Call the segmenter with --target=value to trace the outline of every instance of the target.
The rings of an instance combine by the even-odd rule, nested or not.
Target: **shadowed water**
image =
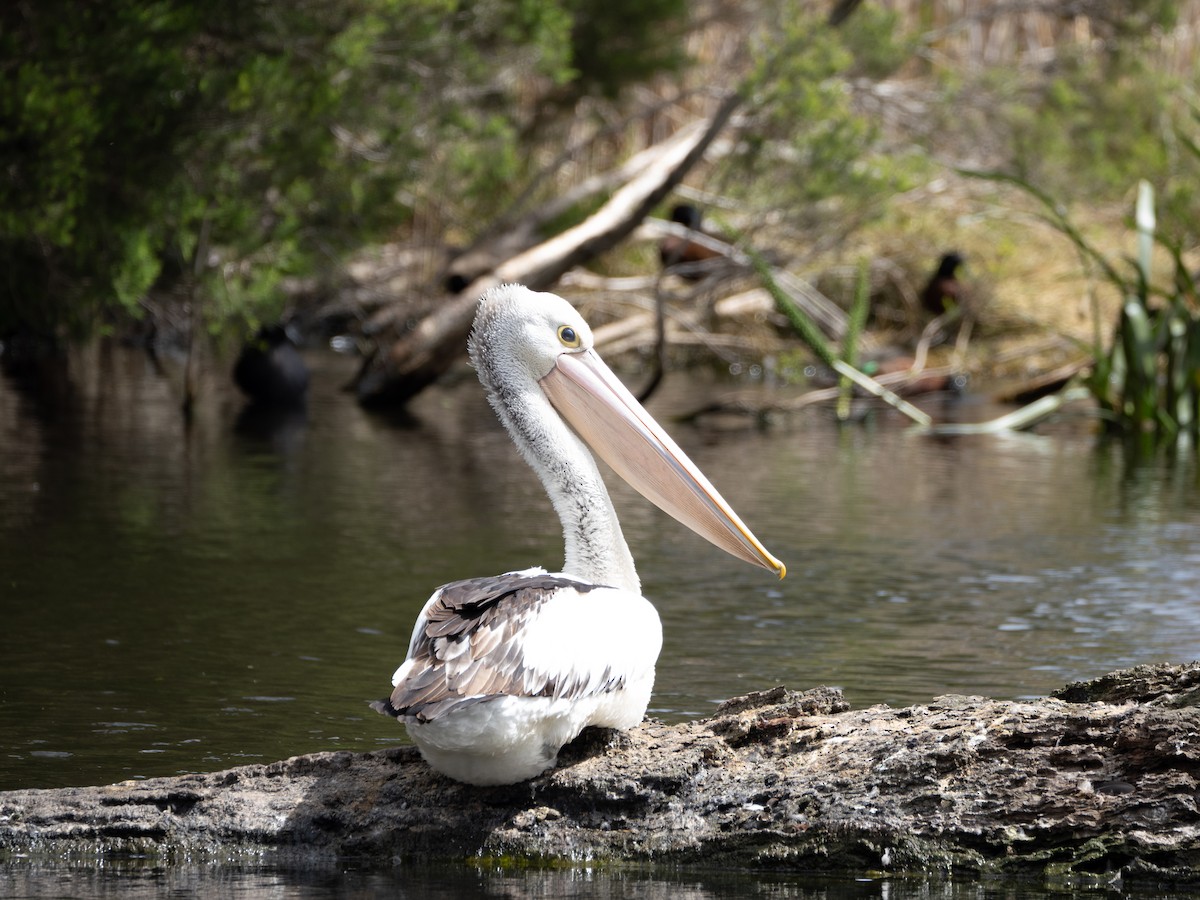
[[[84,784],[229,767],[326,749],[368,750],[403,740],[401,729],[365,705],[386,693],[418,610],[435,586],[457,578],[561,561],[561,534],[539,487],[500,428],[470,374],[421,395],[404,418],[366,414],[341,390],[356,362],[331,355],[313,356],[314,386],[307,413],[269,423],[245,419],[240,399],[221,377],[207,384],[190,428],[179,413],[179,387],[135,351],[106,347],[74,359],[72,388],[40,397],[0,381],[0,789]],[[790,573],[782,582],[709,546],[619,483],[612,490],[645,587],[661,613],[666,638],[651,713],[669,721],[704,715],[726,697],[772,686],[839,685],[853,705],[919,703],[944,692],[1027,698],[1121,666],[1200,658],[1200,498],[1194,465],[1132,464],[1077,426],[1039,435],[939,440],[913,434],[891,415],[840,430],[818,412],[780,420],[772,428],[670,426],[669,417],[727,390],[674,374],[650,406]],[[988,408],[965,401],[933,409],[937,416],[985,418]]]
[[[0,879],[0,897],[50,898],[119,896],[133,900],[155,897],[274,897],[313,900],[390,896],[428,900],[465,900],[477,898],[629,898],[633,900],[741,900],[748,897],[771,900],[999,900],[1105,896],[1097,889],[1005,884],[997,881],[974,884],[906,878],[825,879],[764,873],[682,873],[663,868],[605,866],[505,869],[471,864],[455,867],[397,866],[391,869],[364,869],[352,866],[281,869],[264,865],[199,865],[186,863],[165,868],[121,861],[101,868],[59,866],[10,868],[8,880]],[[1162,891],[1145,895],[1161,900],[1173,900],[1193,895]]]

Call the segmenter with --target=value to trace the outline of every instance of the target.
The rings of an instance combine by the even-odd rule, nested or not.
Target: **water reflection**
[[[561,561],[561,540],[547,500],[495,421],[472,377],[427,392],[401,420],[365,414],[341,390],[355,363],[336,356],[310,356],[314,385],[305,416],[255,432],[238,423],[243,401],[222,379],[204,383],[191,426],[180,416],[180,387],[133,351],[106,348],[81,354],[64,401],[49,405],[0,383],[0,567],[5,626],[0,632],[0,788],[101,782],[270,760],[321,749],[369,749],[402,739],[394,723],[367,710],[401,658],[415,614],[435,586],[456,578]],[[1132,465],[1080,432],[938,441],[913,435],[886,417],[841,431],[817,413],[761,431],[673,427],[683,446],[790,571],[785,582],[734,562],[615,482],[612,490],[648,594],[660,608],[666,641],[651,711],[670,720],[709,713],[721,698],[774,685],[840,684],[853,704],[921,702],[946,691],[1022,698],[1127,664],[1200,657],[1200,515],[1195,466]],[[698,405],[708,390],[675,377],[651,406],[660,420]],[[938,412],[986,415],[968,403]]]
[[[466,898],[582,898],[617,897],[649,900],[737,900],[751,896],[779,900],[853,900],[871,898],[894,900],[995,900],[999,898],[1062,898],[1091,895],[1086,890],[1054,889],[1040,884],[994,881],[976,883],[897,878],[824,879],[812,876],[760,873],[703,872],[684,875],[666,868],[608,866],[510,870],[471,865],[434,867],[406,862],[388,870],[315,864],[295,868],[261,865],[183,863],[165,867],[116,859],[101,867],[62,864],[1,866],[0,897],[96,897],[116,895],[126,898],[173,896],[282,897],[321,900],[352,897],[398,896],[414,900],[462,900]],[[1187,894],[1136,891],[1122,896],[1144,896],[1170,900]]]

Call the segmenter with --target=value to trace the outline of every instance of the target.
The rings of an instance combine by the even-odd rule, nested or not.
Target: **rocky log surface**
[[[1049,698],[1021,702],[948,695],[914,707],[852,710],[835,689],[799,692],[778,688],[727,701],[710,719],[675,725],[647,722],[627,733],[588,732],[563,752],[559,768],[522,785],[492,789],[461,785],[434,774],[408,746],[369,753],[321,753],[219,772],[126,782],[110,786],[0,792],[0,859],[97,858],[136,854],[169,861],[211,854],[265,853],[277,859],[497,858],[628,861],[829,873],[898,872],[944,875],[996,874],[1183,885],[1200,881],[1200,662],[1182,666],[1144,666],[1068,686]]]

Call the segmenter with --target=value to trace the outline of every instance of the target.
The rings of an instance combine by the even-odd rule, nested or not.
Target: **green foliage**
[[[1052,61],[1034,66],[1029,63],[938,70],[944,98],[928,127],[939,151],[1003,159],[1006,170],[1064,200],[1078,197],[1101,203],[1119,200],[1131,184],[1144,177],[1162,189],[1180,160],[1177,148],[1163,138],[1180,119],[1194,88],[1161,67],[1154,41],[1175,21],[1176,5],[1168,0],[1113,0],[1088,8],[1088,25],[1100,39],[1084,45],[1057,44]]]
[[[1076,190],[1098,190],[1110,195],[1123,190],[1139,175],[1161,175],[1169,164],[1167,150],[1160,138],[1164,109],[1162,99],[1172,94],[1170,79],[1148,67],[1145,57],[1130,55],[1108,58],[1077,53],[1063,55],[1055,75],[1042,85],[1032,98],[1026,93],[1000,111],[1011,123],[1016,166],[1025,176],[1044,184],[1070,185]]]
[[[87,281],[112,283],[130,253],[135,269],[144,263],[144,245],[132,232],[159,212],[158,185],[173,178],[171,156],[155,149],[175,143],[193,98],[182,71],[186,66],[187,33],[194,27],[193,13],[161,3],[114,2],[81,5],[52,0],[35,6],[10,4],[0,15],[0,187],[0,268],[7,273],[2,288],[10,302],[0,305],[0,329],[17,316],[43,331],[56,323],[81,326],[95,307],[73,305],[86,297]],[[122,97],[138,97],[139,103],[121,102]],[[145,280],[131,274],[125,284]]]
[[[899,15],[894,11],[869,2],[859,6],[838,29],[839,38],[854,60],[849,74],[875,79],[882,79],[889,76],[911,59],[918,46],[917,35],[904,35],[900,29]]]
[[[851,25],[858,13],[851,17],[844,28],[828,28],[820,10],[786,0],[774,7],[775,13],[755,42],[758,58],[745,90],[749,100],[740,150],[731,160],[730,182],[741,184],[751,203],[782,211],[788,222],[798,229],[828,229],[830,218],[835,216],[843,228],[850,228],[883,211],[883,199],[906,185],[912,172],[905,157],[877,153],[878,133],[872,122],[853,108],[845,77],[859,65],[848,39],[862,36]],[[882,44],[876,48],[879,58],[902,53],[901,45],[881,36]],[[866,32],[872,32],[876,18],[862,19]]]
[[[1044,191],[1021,178],[1000,173],[968,173],[976,176],[1015,185],[1041,202],[1043,219],[1071,240],[1085,265],[1118,290],[1124,299],[1111,347],[1105,348],[1097,341],[1089,387],[1114,430],[1132,439],[1139,450],[1183,440],[1200,446],[1200,306],[1197,302],[1196,284],[1185,263],[1179,235],[1160,231],[1154,208],[1154,192],[1149,182],[1140,182],[1135,220],[1139,245],[1136,259],[1111,260],[1075,227],[1062,205]],[[1172,261],[1172,276],[1165,284],[1155,280],[1151,264],[1154,245],[1165,247]]]
[[[853,300],[845,336],[843,341],[842,360],[851,367],[858,368],[859,339],[865,327],[870,307],[870,271],[869,260],[864,258],[858,263]],[[850,418],[853,384],[848,377],[842,375],[839,379],[839,394],[837,406],[837,416],[840,421],[846,421]]]
[[[604,5],[594,0],[284,0],[208,0],[107,0],[103,3],[41,0],[0,8],[0,335],[20,325],[42,332],[84,331],[110,308],[133,312],[147,288],[185,287],[198,272],[216,298],[207,311],[217,318],[279,307],[278,284],[288,274],[306,273],[404,225],[416,204],[452,207],[475,219],[496,206],[532,163],[519,146],[539,95],[562,89],[611,91],[677,60],[668,25],[683,16],[683,0]]]
[[[444,158],[442,176],[450,184],[459,186],[457,200],[468,208],[476,210],[486,219],[501,207],[512,185],[518,183],[525,174],[525,156],[519,152],[519,138],[513,121],[508,117],[497,115],[480,115],[461,118],[455,125]]]
[[[575,93],[591,92],[614,98],[624,86],[646,79],[657,72],[677,69],[685,62],[682,48],[688,4],[683,0],[573,0],[569,4],[572,15],[571,41],[572,59],[576,74],[574,81]]]

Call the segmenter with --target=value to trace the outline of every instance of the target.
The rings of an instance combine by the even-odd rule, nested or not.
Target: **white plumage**
[[[764,549],[697,469],[593,352],[591,330],[575,310],[560,297],[508,284],[482,297],[470,343],[471,357],[494,409],[546,490],[563,527],[566,559],[561,574],[537,569],[451,583],[435,591],[416,622],[405,662],[396,670],[391,697],[372,706],[401,720],[429,765],[457,780],[477,784],[507,784],[529,779],[554,766],[559,749],[589,725],[626,729],[641,721],[651,694],[662,637],[658,613],[642,595],[633,560],[597,467],[580,434],[634,487],[681,521],[736,556],[783,574],[784,566]]]

